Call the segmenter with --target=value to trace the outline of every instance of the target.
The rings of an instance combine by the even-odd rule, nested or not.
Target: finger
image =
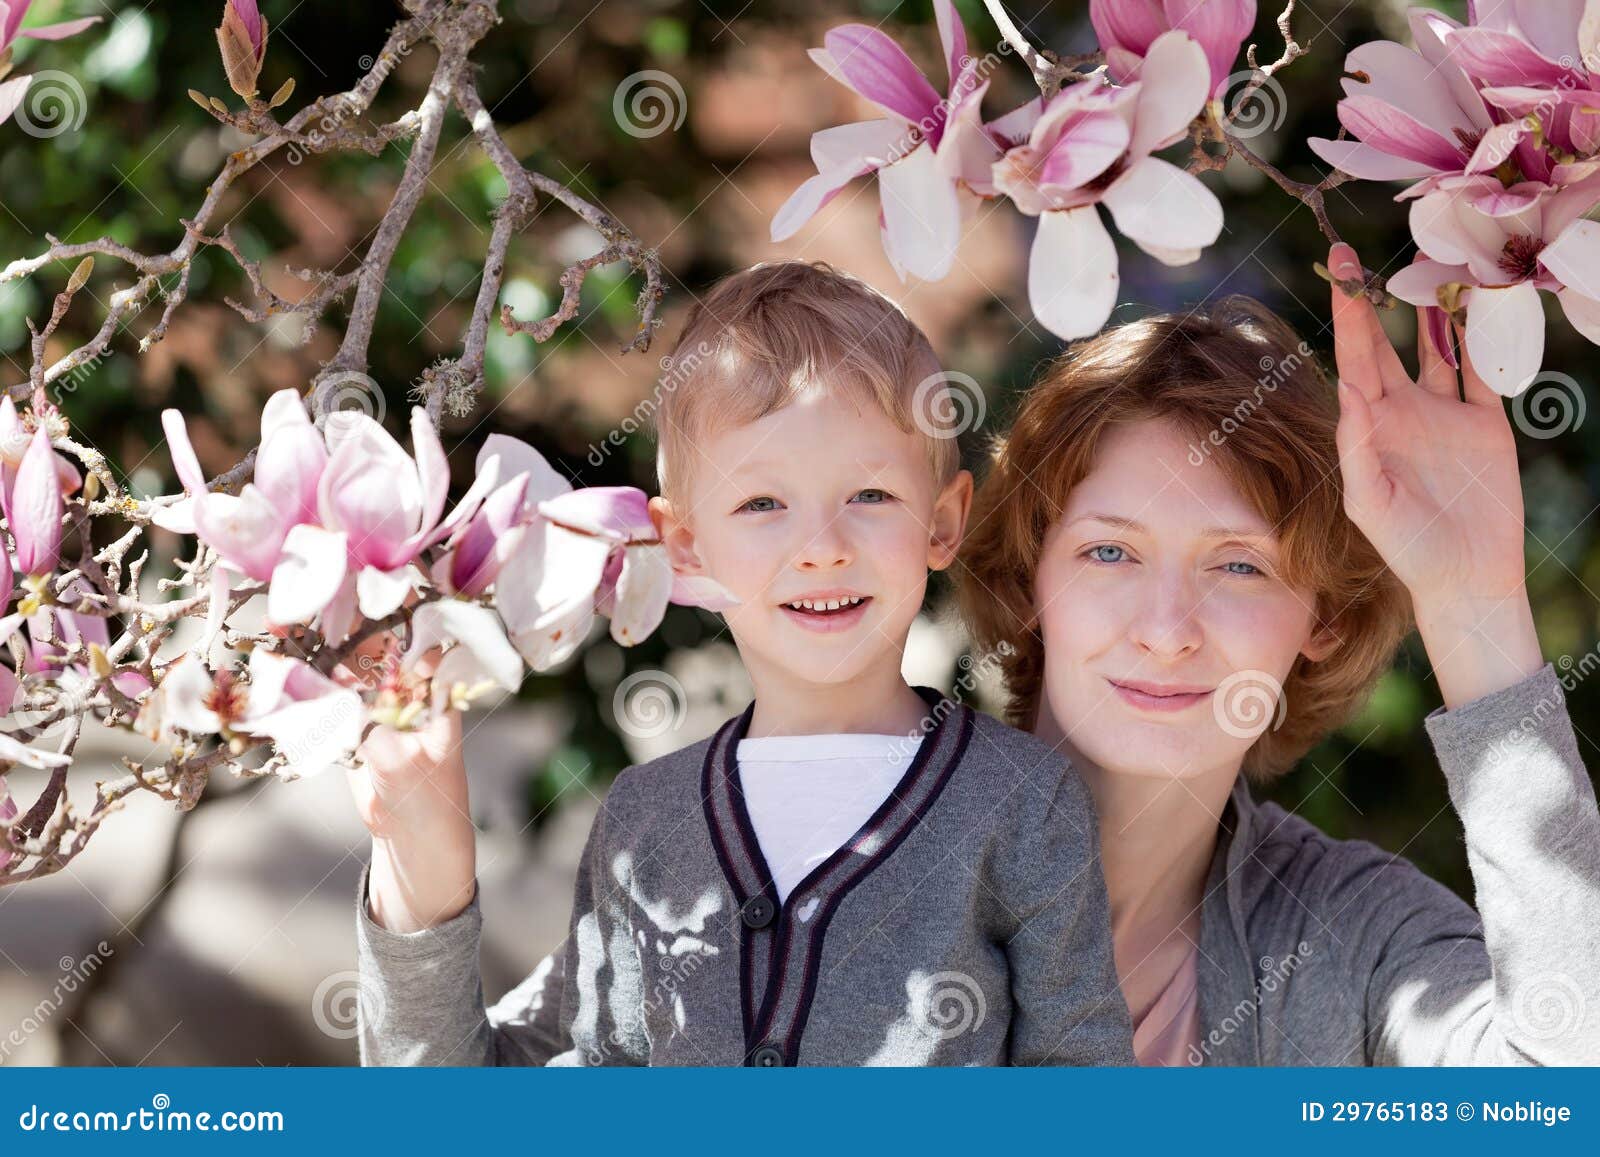
[[[1462,366],[1463,399],[1470,404],[1500,406],[1500,396],[1493,391],[1473,367],[1468,352],[1464,333],[1458,323],[1453,323],[1457,339],[1457,345]]]
[[[1371,303],[1364,294],[1349,295],[1336,284],[1331,286],[1335,341],[1335,356],[1339,378],[1353,385],[1370,401],[1380,400],[1385,392],[1409,383],[1410,379],[1381,324]],[[1328,267],[1335,277],[1342,280],[1358,279],[1363,275],[1360,261],[1352,247],[1342,243],[1331,247]]]
[[[1436,336],[1447,342],[1451,339],[1448,322],[1439,334],[1429,323],[1428,307],[1416,307],[1419,359],[1418,385],[1429,392],[1444,397],[1459,398],[1458,375],[1436,344]]]
[[[1358,525],[1382,510],[1387,498],[1387,489],[1374,437],[1375,427],[1370,405],[1362,394],[1347,384],[1342,384],[1339,390],[1341,413],[1336,432],[1336,441],[1347,512]]]

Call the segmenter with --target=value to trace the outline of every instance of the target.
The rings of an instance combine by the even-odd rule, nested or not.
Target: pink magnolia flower
[[[453,598],[427,603],[418,608],[411,621],[410,643],[399,664],[402,670],[411,670],[423,654],[440,645],[447,648],[430,677],[430,707],[435,713],[449,708],[464,708],[481,693],[495,686],[514,693],[520,684],[524,661],[506,638],[501,622],[494,612],[485,607]]]
[[[1554,292],[1569,322],[1590,341],[1600,344],[1600,223],[1582,218],[1600,197],[1600,173],[1587,180],[1538,199],[1520,210],[1491,216],[1478,208],[1470,190],[1436,190],[1412,202],[1410,227],[1422,253],[1418,260],[1389,280],[1389,290],[1403,300],[1425,307],[1466,307],[1466,348],[1476,370],[1497,393],[1512,397],[1525,389],[1539,372],[1544,350],[1544,315],[1539,292]],[[1481,176],[1479,182],[1497,183],[1493,177]]]
[[[1119,283],[1117,252],[1095,206],[1104,203],[1121,233],[1168,266],[1190,263],[1221,234],[1222,210],[1215,196],[1192,174],[1151,154],[1182,139],[1207,100],[1208,64],[1200,46],[1183,30],[1161,34],[1148,50],[1144,80],[1127,86],[1112,86],[1100,72],[1062,91],[1045,106],[1036,101],[988,127],[1012,135],[1014,142],[993,166],[993,188],[1009,197],[1021,212],[1040,217],[1030,257],[1028,288],[1033,312],[1050,331],[1070,340],[1100,330],[1115,304]]]
[[[296,776],[312,775],[344,760],[359,744],[366,717],[359,695],[300,660],[259,648],[250,653],[247,680],[231,667],[213,673],[197,653],[186,653],[168,665],[155,690],[142,709],[136,727],[155,741],[170,741],[174,728],[196,736],[242,734],[270,740]]]
[[[231,87],[240,97],[251,98],[257,93],[256,84],[265,54],[267,38],[267,26],[254,0],[227,0],[222,21],[216,32],[223,63]]]
[[[539,518],[530,523],[495,585],[495,603],[517,649],[533,670],[545,670],[569,657],[588,635],[596,612],[611,619],[610,636],[621,646],[632,646],[648,636],[660,622],[669,602],[721,610],[736,604],[731,595],[712,579],[675,577],[666,552],[649,517],[647,497],[633,487],[596,487],[575,490],[538,503]]]
[[[539,503],[572,491],[571,483],[553,468],[535,448],[516,438],[491,433],[477,456],[476,467],[480,475],[491,469],[491,459],[500,460],[493,468],[504,481],[486,498],[467,522],[458,528],[432,567],[432,578],[444,591],[477,597],[491,588],[530,523],[537,519]]]
[[[17,566],[25,575],[42,576],[54,573],[59,563],[64,509],[60,478],[56,465],[56,456],[45,428],[41,425],[35,432],[18,468],[5,510],[6,519],[14,539]]]
[[[1363,44],[1348,55],[1338,117],[1354,140],[1309,139],[1309,145],[1323,160],[1349,175],[1365,179],[1415,181],[1395,199],[1411,199],[1439,189],[1464,191],[1477,207],[1490,215],[1521,208],[1555,188],[1583,179],[1600,168],[1592,156],[1600,144],[1600,98],[1592,89],[1594,79],[1581,66],[1544,61],[1507,23],[1498,28],[1470,27],[1427,9],[1412,9],[1409,18],[1417,49],[1386,40]],[[1584,0],[1525,6],[1543,15],[1529,25],[1576,53],[1581,46],[1577,12]],[[1592,54],[1600,27],[1600,20],[1586,27],[1583,38]],[[1564,37],[1554,37],[1554,29],[1570,17]],[[1487,173],[1499,178],[1495,184],[1472,179]]]
[[[98,22],[101,17],[95,16],[23,29],[21,25],[33,0],[0,0],[0,78],[10,70],[11,47],[17,39],[58,40],[72,36]],[[6,121],[21,103],[33,78],[29,76],[21,76],[0,83],[0,123]]]
[[[1142,79],[1144,62],[1154,42],[1171,29],[1186,31],[1202,48],[1210,69],[1210,92],[1216,95],[1232,71],[1243,43],[1253,27],[1256,15],[1256,0],[1090,0],[1090,19],[1105,53],[1107,70],[1119,84]]]
[[[881,30],[861,24],[845,24],[827,32],[823,47],[809,54],[828,74],[883,110],[887,117],[837,126],[812,135],[811,154],[819,172],[800,186],[777,212],[770,226],[774,243],[789,238],[856,177],[876,172],[880,191],[880,225],[885,252],[899,275],[937,281],[949,272],[959,243],[963,208],[958,192],[959,164],[957,139],[974,128],[971,123],[954,117],[952,112],[978,90],[977,64],[967,55],[966,34],[951,0],[933,0],[948,73],[948,93],[942,96],[900,47]]]

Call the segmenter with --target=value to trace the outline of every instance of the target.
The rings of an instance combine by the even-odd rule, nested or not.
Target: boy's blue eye
[[[876,504],[889,501],[892,497],[886,490],[875,488],[870,488],[859,491],[854,500],[858,501],[863,500],[868,504]]]
[[[1097,556],[1097,552],[1104,551],[1109,551],[1122,552],[1124,548],[1111,544],[1103,544],[1098,546],[1093,547],[1086,553],[1097,561],[1108,563],[1119,561],[1119,559],[1106,558]]]
[[[769,496],[760,496],[749,500],[741,506],[739,510],[748,510],[752,512],[765,512],[777,509],[778,505],[776,500]]]

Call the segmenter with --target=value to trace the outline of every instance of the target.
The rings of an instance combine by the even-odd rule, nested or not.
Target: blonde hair
[[[923,430],[936,485],[942,488],[961,467],[955,434],[937,419],[948,411],[946,379],[929,340],[896,304],[860,280],[822,261],[762,263],[722,278],[691,309],[671,356],[664,361],[661,400],[654,413],[659,491],[670,500],[680,501],[692,474],[699,441],[716,430],[753,422],[819,390],[839,393],[859,406],[874,405],[904,431]]]
[[[1263,783],[1285,772],[1320,739],[1359,709],[1412,624],[1408,593],[1344,511],[1335,435],[1339,412],[1334,391],[1309,348],[1287,323],[1250,297],[1233,296],[1195,314],[1162,314],[1123,325],[1076,345],[1047,366],[1026,396],[1010,433],[993,440],[990,471],[975,496],[971,527],[961,555],[960,598],[964,616],[979,646],[999,652],[1011,724],[1030,729],[1035,722],[1047,662],[1034,608],[1034,582],[1045,533],[1058,519],[1071,489],[1089,473],[1100,437],[1115,424],[1165,418],[1187,433],[1195,465],[1211,456],[1278,534],[1284,581],[1315,593],[1316,628],[1331,627],[1338,641],[1332,653],[1317,663],[1298,656],[1284,687],[1283,723],[1258,737],[1243,761],[1245,774]]]

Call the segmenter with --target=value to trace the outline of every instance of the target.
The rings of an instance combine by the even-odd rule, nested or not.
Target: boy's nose
[[[813,570],[846,566],[853,562],[853,552],[845,537],[839,533],[836,523],[829,521],[812,534],[796,553],[795,564],[801,570]]]

